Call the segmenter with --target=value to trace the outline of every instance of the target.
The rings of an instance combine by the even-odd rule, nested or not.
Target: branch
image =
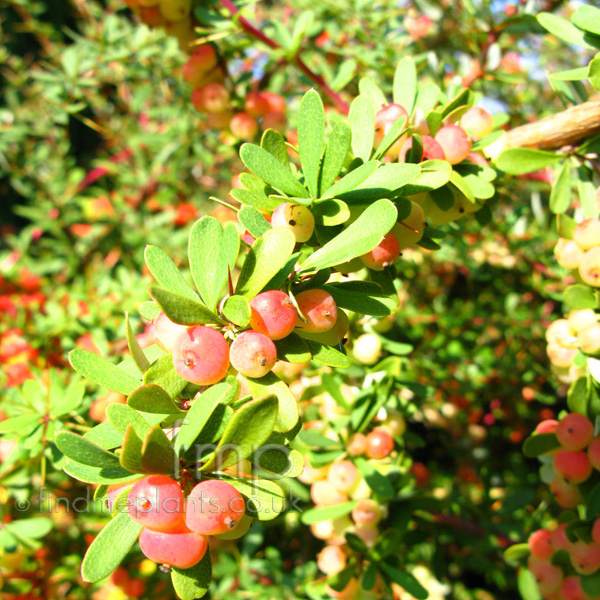
[[[341,112],[347,114],[349,110],[349,106],[325,81],[323,77],[313,72],[306,64],[298,54],[294,59],[294,62],[301,71],[312,81],[322,89],[324,93],[328,96]],[[274,40],[263,33],[244,17],[240,15],[240,11],[231,0],[221,0],[221,4],[229,11],[232,16],[236,18],[243,30],[251,36],[273,49],[281,49],[281,46]]]

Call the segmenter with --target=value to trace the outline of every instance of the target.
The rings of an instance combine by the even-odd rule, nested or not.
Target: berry
[[[408,217],[397,223],[392,230],[398,241],[401,250],[405,249],[415,244],[420,241],[423,235],[425,226],[425,214],[422,207],[415,202],[411,201],[411,211]]]
[[[579,332],[578,339],[581,350],[587,354],[595,355],[600,351],[600,323],[594,323],[587,328]]]
[[[587,284],[593,287],[600,287],[600,246],[595,247],[586,251],[581,258],[579,266],[579,273],[583,281]]]
[[[327,545],[317,556],[317,565],[322,572],[328,575],[332,575],[341,571],[345,568],[347,560],[346,555],[340,547],[331,545]]]
[[[574,334],[579,334],[580,332],[597,323],[595,311],[591,309],[583,309],[581,310],[574,310],[569,313],[567,321],[571,330]]]
[[[569,348],[577,348],[577,340],[572,331],[569,321],[566,319],[558,319],[550,324],[550,325],[546,331],[546,339],[548,343],[552,343]]]
[[[444,151],[438,142],[432,137],[428,135],[421,135],[422,149],[422,156],[421,161],[437,159],[442,161],[444,158]],[[406,162],[406,157],[413,144],[413,139],[412,137],[405,141],[401,148],[398,158],[398,162]]]
[[[243,375],[252,378],[260,378],[267,374],[273,367],[277,360],[277,350],[272,340],[262,333],[254,331],[243,331],[233,342],[230,349],[230,358],[232,366]]]
[[[378,524],[382,517],[382,511],[379,503],[371,499],[364,498],[358,501],[352,511],[352,518],[355,524],[359,527],[365,527],[367,528],[374,527]]]
[[[205,535],[215,535],[224,534],[235,529],[245,513],[245,505],[243,497],[231,484],[220,480],[207,480],[196,485],[188,497],[186,504],[186,526],[193,531]]]
[[[589,444],[593,437],[594,427],[591,421],[586,417],[577,413],[570,413],[561,420],[556,430],[556,435],[557,439],[562,446],[569,450],[581,450]]]
[[[531,566],[531,570],[535,578],[538,585],[538,589],[544,594],[555,592],[560,588],[563,580],[563,573],[560,567],[553,565],[548,562],[538,562]]]
[[[402,414],[398,412],[390,412],[387,417],[382,426],[382,429],[386,430],[393,437],[399,437],[403,435],[406,430],[406,422]]]
[[[579,504],[582,501],[580,493],[577,485],[565,481],[560,477],[554,477],[550,483],[550,490],[559,506],[566,508],[573,508]]]
[[[555,551],[560,550],[565,550],[569,551],[572,545],[572,543],[569,539],[566,534],[567,523],[561,523],[552,531],[551,540],[552,545]]]
[[[327,331],[322,333],[309,333],[303,330],[299,332],[302,337],[330,346],[342,347],[346,343],[349,326],[349,319],[347,314],[341,309],[337,309],[337,318],[333,327]]]
[[[162,312],[153,322],[154,326],[154,341],[159,347],[161,349],[166,352],[172,352],[175,346],[175,341],[180,334],[188,329],[186,326],[180,325],[173,322]]]
[[[270,290],[259,294],[250,302],[251,312],[250,325],[253,330],[261,333],[273,340],[279,340],[285,338],[294,330],[297,317],[297,311],[288,295],[279,290]]]
[[[562,600],[589,600],[589,596],[585,593],[581,587],[579,577],[575,576],[571,576],[564,579],[560,589],[560,596]]]
[[[580,449],[576,451],[564,449],[560,449],[554,456],[553,461],[553,465],[554,471],[568,483],[577,484],[581,483],[588,479],[592,471],[592,467],[586,453]]]
[[[367,365],[374,365],[379,359],[381,355],[382,346],[380,338],[376,334],[366,333],[358,337],[354,342],[352,352],[355,358],[361,363]]]
[[[247,113],[241,112],[234,115],[229,124],[230,131],[235,137],[241,140],[253,140],[256,136],[258,132],[258,124],[256,120]]]
[[[594,218],[589,218],[578,224],[573,232],[573,241],[583,250],[588,250],[597,246],[600,246],[600,219]]]
[[[375,147],[379,146],[396,121],[402,118],[405,120],[405,126],[408,126],[408,114],[404,107],[396,103],[392,103],[379,110],[375,116],[375,135],[374,139]],[[403,134],[388,150],[385,155],[394,158],[398,157],[403,144],[406,140],[408,134]]]
[[[209,327],[201,326],[196,326],[181,333],[177,338],[173,352],[173,361],[176,371],[183,379],[198,385],[210,385],[218,382],[224,378],[229,368],[229,345],[221,333]]]
[[[494,126],[494,121],[492,115],[487,111],[480,107],[472,107],[465,112],[460,121],[460,125],[470,136],[473,141],[477,141],[492,133]]]
[[[367,442],[367,438],[364,434],[358,433],[352,436],[349,441],[347,448],[348,452],[353,456],[359,456],[365,454],[368,446]]]
[[[532,533],[529,538],[528,541],[530,551],[533,556],[541,560],[545,560],[551,558],[554,552],[554,548],[551,541],[552,532],[547,529],[541,529]]]
[[[557,420],[548,419],[541,422],[536,426],[535,433],[541,434],[546,433],[555,433],[559,423]]]
[[[290,203],[283,203],[276,207],[272,214],[271,223],[272,227],[277,228],[284,227],[290,229],[294,235],[297,242],[305,242],[309,240],[314,232],[315,222],[313,215],[307,207],[301,205]]]
[[[180,486],[176,481],[166,475],[150,475],[134,484],[128,495],[131,518],[145,527],[157,531],[169,531],[181,523],[183,518],[184,497]]]
[[[370,548],[374,546],[379,536],[379,529],[376,527],[361,526],[357,526],[353,528],[353,532]]]
[[[361,261],[369,268],[376,271],[382,271],[396,261],[400,254],[400,245],[394,233],[390,232],[383,237],[383,239],[374,249],[360,257]]]
[[[453,165],[462,162],[468,155],[471,149],[471,141],[462,127],[450,124],[443,127],[436,134],[435,139],[440,145],[444,151],[445,159]]]
[[[574,269],[578,267],[583,253],[579,246],[572,240],[560,238],[554,249],[554,255],[559,265],[567,269]]]
[[[565,368],[571,366],[578,351],[574,348],[568,348],[555,343],[550,343],[547,347],[547,354],[552,364],[558,367]]]
[[[367,437],[367,457],[375,459],[380,459],[384,458],[390,454],[394,448],[394,441],[392,437],[388,432],[381,428],[375,428]]]
[[[246,96],[244,106],[245,111],[253,117],[257,118],[262,116],[270,110],[269,103],[262,92],[254,91],[249,91]]]
[[[577,572],[583,575],[589,575],[596,572],[600,567],[600,545],[595,543],[587,544],[582,541],[579,541],[571,545],[570,553],[571,561],[574,568]]]
[[[360,472],[353,463],[347,460],[332,463],[328,476],[328,482],[337,490],[341,492],[348,492],[357,484],[360,477]]]
[[[140,535],[139,541],[141,550],[147,558],[157,563],[179,568],[186,569],[195,565],[204,557],[208,545],[206,536],[190,531],[183,523],[179,527],[169,532],[159,532],[144,528]]]
[[[285,129],[287,125],[287,118],[284,112],[280,111],[270,110],[263,116],[262,125],[263,129],[274,129],[278,131],[281,131]]]
[[[337,320],[337,306],[332,296],[324,290],[318,289],[311,289],[299,293],[296,297],[296,302],[299,309],[306,319],[306,323],[300,319],[299,315],[297,319],[296,327],[308,333],[320,333],[325,332],[333,328]]]
[[[161,0],[159,6],[161,13],[168,21],[177,21],[185,18],[191,13],[191,0]]]
[[[592,528],[591,535],[593,540],[596,544],[600,544],[600,519],[597,519],[594,523],[593,527]]]
[[[334,506],[348,501],[348,498],[346,494],[338,490],[328,481],[317,481],[311,485],[311,498],[316,505],[323,506]]]

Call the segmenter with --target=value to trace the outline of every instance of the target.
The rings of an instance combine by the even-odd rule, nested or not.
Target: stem
[[[337,93],[333,91],[321,76],[313,72],[306,64],[298,54],[294,59],[296,66],[312,81],[322,89],[324,93],[328,96],[341,112],[347,114],[349,110],[349,106]],[[232,16],[236,18],[240,25],[249,35],[262,42],[272,49],[281,49],[281,46],[274,40],[266,35],[240,14],[239,10],[231,0],[221,0],[221,4],[229,11]]]

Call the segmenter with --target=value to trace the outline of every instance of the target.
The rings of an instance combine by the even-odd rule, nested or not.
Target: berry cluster
[[[577,271],[580,278],[584,283],[593,287],[600,287],[600,218],[589,218],[578,224],[573,231],[572,239],[560,238],[555,248],[554,253],[558,263],[565,268]]]

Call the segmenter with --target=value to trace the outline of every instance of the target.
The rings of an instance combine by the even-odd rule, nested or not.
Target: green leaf
[[[220,383],[210,387],[204,392],[196,397],[185,417],[176,439],[175,449],[180,456],[192,448],[194,443],[208,422],[216,407],[220,404],[226,404],[236,396],[237,389],[227,383]]]
[[[285,498],[282,489],[275,483],[266,479],[256,478],[232,479],[227,478],[226,480],[241,493],[245,500],[246,504],[246,514],[261,521],[266,521],[274,519],[282,513],[285,505]]]
[[[396,142],[403,135],[409,130],[408,118],[402,117],[395,121],[390,129],[378,146],[373,158],[377,159],[381,159]],[[420,160],[408,161],[409,162],[420,162]],[[413,150],[415,146],[413,142]]]
[[[315,90],[310,90],[303,97],[300,105],[298,119],[298,144],[301,164],[306,183],[312,197],[317,199],[319,192],[319,174],[321,159],[325,145],[324,141],[325,119],[323,104],[319,95]]]
[[[261,193],[238,188],[237,188],[230,191],[230,195],[242,204],[254,207],[259,210],[268,211],[273,211],[281,202],[281,200],[277,198],[271,198]]]
[[[273,431],[277,417],[278,399],[274,396],[268,396],[244,404],[239,410],[235,412],[224,433],[213,456],[202,466],[201,471],[216,470],[222,471],[240,462],[252,454],[254,450],[264,444]]]
[[[85,433],[83,437],[93,443],[107,450],[113,449],[121,446],[123,439],[123,433],[119,431],[108,421],[104,421],[94,427]]]
[[[590,521],[596,518],[600,513],[600,483],[596,483],[586,498],[585,505],[586,503],[586,519]]]
[[[169,394],[161,387],[155,384],[147,384],[140,387],[133,391],[127,399],[127,404],[132,408],[144,412],[156,414],[171,415],[183,414],[181,410],[175,403]]]
[[[375,114],[370,100],[364,96],[360,95],[355,98],[351,104],[348,117],[348,122],[352,131],[351,144],[352,150],[355,157],[362,159],[365,163],[369,160],[373,147],[375,132]]]
[[[319,188],[319,194],[322,195],[323,191],[328,189],[334,184],[335,180],[340,173],[344,165],[351,146],[351,130],[346,121],[339,121],[334,127],[329,139],[325,150],[321,172]]]
[[[338,181],[334,183],[321,195],[324,197],[329,197],[331,198],[348,192],[352,190],[373,174],[379,165],[379,161],[369,161],[353,170],[348,173]]]
[[[345,282],[328,284],[322,287],[331,294],[336,302],[337,306],[361,314],[373,316],[386,316],[392,313],[397,307],[397,299],[384,294],[381,287],[377,283],[360,281]]]
[[[88,483],[110,485],[123,483],[139,479],[139,475],[133,474],[119,466],[114,468],[97,468],[81,464],[68,459],[63,466],[65,472],[75,479]]]
[[[122,448],[119,457],[120,463],[123,468],[134,473],[144,474],[146,472],[142,465],[142,453],[143,441],[136,433],[132,425],[129,425],[126,430]]]
[[[582,590],[591,598],[595,598],[600,596],[600,571],[591,575],[579,575],[579,578]]]
[[[515,566],[524,558],[528,557],[530,553],[529,547],[529,543],[523,543],[519,544],[515,544],[511,546],[505,550],[503,555],[505,560]]]
[[[151,429],[146,436],[143,442],[141,464],[145,472],[150,473],[162,474],[172,476],[177,474],[179,470],[178,458],[171,444],[164,431],[157,425]]]
[[[274,394],[278,399],[279,403],[275,428],[281,432],[286,432],[292,430],[297,424],[299,420],[299,415],[297,400],[283,381],[281,381],[272,371],[263,377],[258,379],[246,378],[248,382],[253,398],[259,398]]]
[[[240,157],[247,168],[253,173],[270,185],[288,195],[298,198],[309,198],[309,193],[306,189],[282,163],[266,150],[258,146],[247,143],[240,148]]]
[[[289,169],[289,158],[285,141],[281,133],[273,129],[268,129],[264,131],[261,140],[261,147],[268,151],[271,154],[285,166]]]
[[[319,270],[345,262],[349,261],[370,251],[380,243],[384,235],[388,233],[396,222],[397,214],[397,208],[388,200],[378,200],[367,208],[357,220],[341,233],[310,256],[302,265],[302,271]]]
[[[181,600],[195,600],[205,596],[209,588],[212,578],[212,569],[210,551],[207,550],[201,561],[193,567],[186,569],[181,569],[173,567],[171,571],[171,578],[174,591]]]
[[[413,596],[418,600],[426,600],[428,597],[428,592],[418,581],[413,575],[405,571],[402,571],[383,561],[380,565],[382,569],[395,583],[399,585],[407,592]]]
[[[14,520],[9,523],[4,524],[3,527],[7,527],[12,534],[19,538],[25,538],[37,540],[43,538],[51,532],[53,528],[53,522],[51,519],[42,517],[34,517],[22,519]]]
[[[590,48],[592,47],[584,39],[584,33],[569,21],[552,13],[544,12],[537,15],[537,19],[541,26],[545,28],[549,32],[567,43]]]
[[[588,66],[586,75],[590,82],[593,87],[600,90],[600,54],[597,54],[590,62]]]
[[[175,323],[189,326],[194,325],[220,322],[218,316],[209,310],[201,302],[159,287],[153,286],[149,288],[149,292],[154,299],[164,312],[169,319]]]
[[[240,327],[247,327],[250,321],[251,313],[250,305],[248,299],[242,296],[234,295],[227,298],[227,299],[223,305],[222,312],[223,316],[229,321]]]
[[[571,412],[578,413],[587,416],[588,412],[589,395],[588,381],[586,377],[580,377],[570,385],[567,396],[567,406]]]
[[[313,429],[302,429],[298,435],[298,440],[309,447],[316,448],[341,448],[343,444],[339,441],[331,438]]]
[[[564,303],[570,308],[575,310],[584,309],[595,309],[599,306],[593,289],[586,285],[580,284],[575,284],[566,288],[563,295]]]
[[[120,512],[115,518],[111,520],[97,536],[89,547],[83,560],[81,572],[83,580],[90,583],[95,583],[107,577],[118,567],[138,538],[143,526],[132,520],[127,512]]]
[[[107,409],[106,414],[110,422],[116,430],[122,434],[126,433],[128,425],[132,425],[139,438],[143,439],[150,430],[152,426],[146,419],[132,408],[126,405],[120,404],[111,404]]]
[[[348,585],[354,573],[354,567],[355,566],[351,565],[338,572],[331,575],[327,577],[327,583],[330,588],[336,592],[342,592]]]
[[[345,223],[350,217],[350,212],[346,203],[340,200],[332,199],[328,199],[315,202],[312,207],[312,213],[317,226],[323,226],[330,227]]]
[[[207,307],[214,313],[221,293],[227,282],[228,272],[233,272],[239,251],[240,241],[235,223],[229,223],[223,228],[216,218],[206,216],[195,223],[190,232],[188,250],[191,273],[196,286]]]
[[[573,239],[573,233],[577,225],[576,221],[570,217],[564,214],[558,214],[557,217],[557,231],[559,236],[566,239]]]
[[[311,358],[311,354],[306,343],[301,337],[294,333],[292,333],[283,339],[274,341],[274,343],[277,349],[277,356],[278,360],[283,360],[292,363],[300,364],[308,362]]]
[[[151,367],[145,372],[143,381],[144,385],[152,384],[156,384],[162,387],[172,399],[179,394],[189,384],[186,380],[179,376],[175,369],[171,354],[167,354],[162,357],[153,363]]]
[[[441,92],[438,86],[431,82],[426,82],[418,91],[415,109],[419,108],[426,115],[435,108],[440,100]],[[435,136],[436,131],[432,131],[429,135]]]
[[[122,394],[127,395],[139,386],[140,381],[126,373],[121,369],[106,359],[95,354],[81,349],[75,349],[70,352],[69,357],[69,361],[71,365],[75,370],[95,383]]]
[[[265,285],[274,277],[285,264],[292,253],[295,245],[295,236],[288,228],[277,228],[266,231],[263,236],[257,239],[245,259],[236,287],[236,294],[251,299],[262,290]]]
[[[519,570],[517,579],[518,589],[523,600],[541,600],[542,597],[539,591],[535,577],[528,569],[521,567]]]
[[[143,374],[149,367],[151,365],[139,344],[130,324],[129,313],[126,311],[126,336],[129,350],[134,361]]]
[[[369,99],[375,113],[376,113],[385,105],[387,105],[387,101],[385,95],[379,86],[369,77],[362,77],[359,82],[359,94]]]
[[[305,342],[308,347],[314,361],[324,365],[336,368],[349,368],[351,365],[350,361],[347,356],[335,348],[330,346],[325,345],[306,338]]]
[[[155,320],[162,312],[159,306],[153,301],[145,301],[140,305],[139,310],[140,315],[146,320],[151,322]]]
[[[447,118],[459,108],[470,104],[470,99],[473,93],[468,89],[464,89],[460,92],[451,100],[444,106],[441,112],[443,120]]]
[[[262,469],[269,471],[277,475],[277,478],[292,477],[296,477],[302,473],[304,468],[304,457],[296,450],[290,449],[284,446],[280,446],[277,448],[261,448],[252,454],[250,459],[253,464],[257,465]]]
[[[319,508],[308,509],[302,513],[301,518],[302,523],[306,525],[322,521],[324,521],[341,517],[351,513],[357,502],[355,501],[350,501],[338,505]]]
[[[159,248],[155,246],[150,245],[146,246],[144,256],[148,268],[157,282],[164,288],[169,291],[196,301],[198,300],[197,296],[190,288],[183,276],[172,260]]]
[[[263,235],[267,230],[271,229],[271,226],[265,218],[256,208],[249,206],[244,206],[238,213],[238,219],[240,223],[253,237],[257,238]]]
[[[550,210],[556,214],[562,214],[568,209],[571,203],[571,167],[570,162],[568,159],[563,162],[556,179],[552,186],[550,197]]]
[[[523,148],[510,148],[503,151],[498,157],[496,161],[496,167],[509,174],[516,175],[527,174],[546,167],[564,159],[563,155],[552,152]]]
[[[399,62],[395,71],[393,82],[393,98],[394,102],[403,106],[410,116],[414,107],[417,94],[417,77],[416,66],[414,60],[411,56],[406,56]]]
[[[9,418],[0,422],[0,433],[25,432],[32,426],[37,427],[41,421],[41,417],[37,415],[24,414]]]
[[[523,445],[523,454],[529,458],[535,458],[552,450],[559,447],[560,445],[553,433],[545,433],[543,434],[534,434],[526,439]]]
[[[60,432],[55,435],[54,441],[61,452],[67,457],[82,464],[100,468],[110,468],[119,466],[119,460],[117,456],[105,450],[99,446],[80,436],[70,432]]]
[[[355,463],[369,487],[372,489],[375,494],[383,498],[391,498],[394,494],[394,489],[389,479],[383,475],[369,462],[361,458],[356,458]]]
[[[582,30],[595,35],[600,36],[600,9],[591,5],[583,5],[578,7],[574,14],[571,17],[572,23],[577,27]]]

